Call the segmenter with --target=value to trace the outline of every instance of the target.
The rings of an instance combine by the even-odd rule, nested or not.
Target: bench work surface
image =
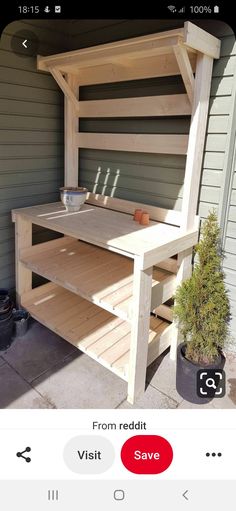
[[[13,211],[13,221],[18,214],[24,217],[33,223],[44,227],[79,239],[123,254],[132,258],[136,256],[143,255],[153,249],[161,247],[180,236],[180,228],[167,224],[150,221],[149,226],[142,226],[137,222],[134,221],[132,215],[111,210],[88,204],[84,204],[78,212],[72,213],[67,212],[61,202],[18,209]]]

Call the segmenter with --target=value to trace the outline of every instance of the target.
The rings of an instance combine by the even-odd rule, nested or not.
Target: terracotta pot
[[[145,226],[149,225],[149,216],[148,212],[144,211],[143,212],[140,220],[140,224]]]
[[[141,218],[143,210],[141,209],[135,209],[133,220],[134,218],[134,220],[139,222]]]

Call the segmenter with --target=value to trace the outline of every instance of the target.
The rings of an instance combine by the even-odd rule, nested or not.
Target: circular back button
[[[22,57],[29,57],[36,56],[38,51],[38,46],[39,44],[37,36],[32,32],[28,30],[20,30],[15,33],[11,40],[11,47],[13,51],[13,52]]]
[[[159,474],[168,469],[173,459],[173,451],[169,442],[163,437],[155,435],[138,435],[130,438],[125,442],[121,450],[121,460],[126,469],[136,474]]]

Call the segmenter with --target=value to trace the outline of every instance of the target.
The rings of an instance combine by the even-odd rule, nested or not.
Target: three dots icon
[[[216,452],[209,453],[211,452],[206,452],[206,457],[208,457],[208,458],[212,456],[213,457],[222,457],[222,453],[221,452],[215,453]]]

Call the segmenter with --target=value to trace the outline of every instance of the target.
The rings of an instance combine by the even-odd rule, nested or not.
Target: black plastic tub
[[[15,327],[15,334],[17,337],[21,337],[25,335],[28,329],[28,323],[30,315],[29,314],[26,310],[22,309],[17,309],[19,310],[15,310],[13,314],[13,319]]]
[[[11,316],[3,320],[1,320],[0,325],[0,351],[7,349],[10,346],[13,332],[13,314],[11,314]]]
[[[13,305],[9,296],[8,289],[0,288],[0,351],[7,349],[10,345],[12,340],[13,328]]]

